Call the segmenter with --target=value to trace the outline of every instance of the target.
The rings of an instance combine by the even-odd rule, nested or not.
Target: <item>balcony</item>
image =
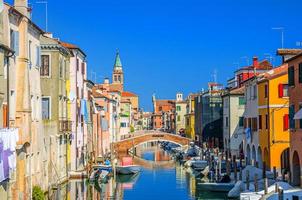
[[[72,121],[64,120],[59,120],[59,132],[71,132],[72,130]]]

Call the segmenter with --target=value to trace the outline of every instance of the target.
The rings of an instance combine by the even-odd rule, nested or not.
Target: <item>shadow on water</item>
[[[66,184],[60,187],[52,199],[86,199],[91,200],[98,199],[111,200],[109,199],[126,200],[135,200],[139,199],[148,200],[160,199],[171,200],[202,200],[211,199],[222,200],[227,199],[225,193],[214,193],[201,191],[198,186],[198,180],[179,164],[174,163],[170,155],[157,146],[143,146],[136,150],[137,156],[135,160],[138,164],[142,165],[142,170],[139,174],[133,175],[118,175],[115,180],[111,178],[104,182],[95,181],[91,183],[86,180],[70,181]]]

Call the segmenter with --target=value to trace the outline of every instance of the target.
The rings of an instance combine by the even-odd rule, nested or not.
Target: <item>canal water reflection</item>
[[[107,200],[111,199],[124,200],[158,200],[162,199],[167,200],[191,200],[196,199],[200,200],[207,199],[226,199],[225,194],[221,193],[206,193],[198,190],[198,179],[196,179],[184,168],[178,164],[176,164],[171,160],[171,156],[160,148],[156,146],[152,147],[146,145],[139,147],[136,151],[136,155],[140,157],[135,159],[136,164],[142,165],[142,171],[136,176],[118,176],[115,181],[112,177],[107,183],[89,183],[87,180],[83,181],[71,181],[59,188],[56,197],[53,199],[85,199],[89,200],[96,199]]]

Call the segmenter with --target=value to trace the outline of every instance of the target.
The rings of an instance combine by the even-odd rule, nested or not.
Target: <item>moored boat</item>
[[[119,174],[125,174],[123,175],[130,174],[134,174],[140,172],[141,168],[139,165],[135,165],[134,166],[132,157],[124,157],[123,156],[122,161],[120,166],[116,166],[116,172]]]
[[[123,175],[131,174],[135,174],[139,172],[140,172],[141,168],[139,165],[128,165],[126,166],[117,166],[116,168],[116,172],[119,174],[125,174]]]
[[[198,189],[206,191],[224,192],[228,192],[234,187],[235,183],[232,182],[228,183],[211,182],[207,182],[205,183],[198,183]]]

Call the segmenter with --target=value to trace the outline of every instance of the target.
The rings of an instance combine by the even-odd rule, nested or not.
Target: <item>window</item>
[[[258,126],[257,125],[257,118],[252,118],[252,131],[257,131]]]
[[[127,124],[125,122],[121,122],[121,127],[127,127]],[[155,125],[156,127],[156,123],[155,121]]]
[[[239,105],[245,105],[245,98],[243,97],[239,97]]]
[[[118,79],[118,81],[121,82],[121,76],[119,74]]]
[[[48,55],[42,55],[41,58],[41,62],[42,60],[40,74],[42,76],[50,76],[50,56]]]
[[[244,117],[239,117],[239,127],[243,127],[244,125]]]
[[[43,97],[42,100],[42,119],[45,120],[49,120],[51,115],[50,112],[50,98],[48,97]]]
[[[181,120],[179,114],[177,117],[177,121],[180,121]]]
[[[40,67],[41,63],[41,50],[40,46],[36,45],[36,61],[35,65],[36,67]]]
[[[82,62],[82,67],[81,65],[82,71],[83,76],[85,73],[85,64],[86,63]]]
[[[159,111],[162,111],[162,106],[159,106]]]
[[[29,40],[28,47],[28,51],[29,65],[30,69],[32,66],[32,41]]]
[[[294,72],[294,66],[292,66],[288,68],[288,77],[289,83],[288,81],[289,86],[294,86],[295,85]]]
[[[299,126],[300,124],[299,128],[302,129],[302,119],[299,120]],[[300,105],[299,108],[302,109],[302,105]]]
[[[76,68],[78,72],[79,70],[79,59],[77,59],[76,62]]]
[[[264,94],[266,99],[268,96],[268,85],[265,85],[264,90]]]
[[[10,44],[11,50],[12,48],[15,52],[15,55],[18,56],[19,54],[19,33],[20,32],[16,31],[11,30],[10,33],[11,42]]]
[[[181,111],[181,106],[177,106],[176,109],[177,111]]]
[[[59,66],[59,77],[62,78],[63,78],[63,61],[61,58]]]
[[[258,118],[259,123],[258,121],[259,124],[259,129],[262,129],[262,115],[259,115]]]
[[[283,117],[283,130],[285,131],[289,129],[289,115],[287,114],[286,113]]]
[[[257,97],[257,85],[254,85],[253,88],[253,99],[256,99]]]
[[[265,125],[266,129],[268,129],[269,123],[268,115],[265,115],[265,120],[266,124]]]
[[[294,118],[295,112],[295,106],[293,105],[292,104],[289,108],[289,116],[290,128],[293,129],[295,128],[295,122]]]
[[[286,84],[279,84],[278,87],[278,94],[279,98],[288,97],[288,85]]]
[[[225,117],[225,126],[228,127],[229,126],[229,122],[228,117]]]
[[[299,72],[299,83],[302,83],[302,63],[299,64],[299,70],[298,68]]]
[[[244,118],[244,128],[247,128],[248,126],[248,118]]]

